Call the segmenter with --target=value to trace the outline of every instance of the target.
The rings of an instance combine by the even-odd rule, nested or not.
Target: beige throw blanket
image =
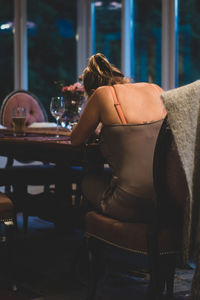
[[[185,172],[189,191],[189,197],[186,202],[185,207],[183,241],[183,255],[184,263],[187,263],[189,254],[189,249],[192,245],[193,252],[192,253],[196,266],[195,273],[192,284],[192,299],[200,299],[200,79],[192,83],[163,93],[161,96],[164,102],[168,115],[169,124],[173,134]]]

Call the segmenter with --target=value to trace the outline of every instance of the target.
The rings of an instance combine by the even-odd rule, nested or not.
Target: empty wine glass
[[[76,124],[77,124],[83,109],[85,105],[85,98],[82,96],[77,96],[77,95],[73,97],[71,96],[66,98],[65,107],[65,111],[61,118],[60,117],[60,122],[61,126],[65,128],[70,131],[72,131]]]
[[[74,127],[78,122],[78,116],[75,118],[70,117],[68,114],[68,110],[66,109],[64,113],[60,119],[60,123],[62,127],[70,131],[72,131]]]
[[[57,124],[56,131],[56,137],[59,137],[59,121],[63,114],[65,110],[65,102],[63,97],[56,96],[58,97],[52,97],[51,100],[50,107],[50,111],[52,115],[56,120]]]

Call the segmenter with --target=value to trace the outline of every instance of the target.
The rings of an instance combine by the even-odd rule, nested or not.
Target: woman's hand
[[[73,146],[77,146],[83,144],[84,142],[88,142],[89,137],[94,134],[94,133],[96,129],[98,133],[99,132],[98,125],[100,122],[100,112],[98,102],[98,98],[94,93],[88,100],[83,111],[77,124],[72,131],[71,136],[71,143]]]
[[[95,130],[95,134],[98,136],[99,136],[102,128],[103,124],[102,125],[101,121]]]
[[[89,144],[94,143],[98,143],[99,139],[100,131],[101,133],[102,123],[99,123],[99,125],[97,127],[88,139],[87,142]]]

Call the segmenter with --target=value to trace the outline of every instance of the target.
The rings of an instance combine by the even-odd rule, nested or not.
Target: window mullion
[[[164,90],[172,89],[177,86],[177,77],[178,63],[177,59],[178,55],[178,44],[177,40],[178,40],[177,34],[178,12],[178,0],[162,0],[162,86]]]
[[[121,60],[122,70],[124,74],[128,77],[130,77],[134,78],[134,0],[122,0],[122,30],[121,34],[122,50]]]
[[[15,0],[14,11],[14,88],[17,89],[28,89],[28,82],[27,61],[27,19],[26,14],[27,16],[26,7],[26,0]]]
[[[77,0],[77,34],[76,38],[77,42],[77,76],[79,76],[83,71],[83,70],[86,66],[89,58],[92,52],[92,39],[91,18],[92,20],[91,11],[91,0]]]

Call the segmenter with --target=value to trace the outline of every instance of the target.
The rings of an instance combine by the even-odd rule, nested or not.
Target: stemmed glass
[[[61,126],[65,128],[70,131],[72,131],[76,124],[77,124],[83,109],[85,105],[85,99],[84,97],[81,97],[73,99],[70,98],[66,99],[65,107],[65,111],[61,118],[60,119]]]
[[[56,120],[57,124],[56,131],[56,137],[59,137],[59,121],[63,114],[65,110],[65,102],[63,97],[56,96],[58,97],[53,97],[51,98],[50,107],[50,111],[52,115]]]

